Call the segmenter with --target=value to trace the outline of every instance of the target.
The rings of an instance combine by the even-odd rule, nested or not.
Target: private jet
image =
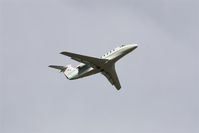
[[[73,80],[81,78],[95,74],[100,73],[104,75],[109,81],[112,85],[114,85],[117,90],[121,90],[121,86],[115,69],[115,63],[124,56],[126,55],[138,47],[138,45],[136,44],[129,44],[127,45],[122,45],[108,52],[100,58],[93,57],[89,56],[82,55],[69,52],[61,52],[60,54],[67,56],[76,61],[80,62],[80,63],[77,67],[73,67],[70,65],[65,66],[49,65],[49,67],[57,69],[64,73],[64,74],[69,80]]]

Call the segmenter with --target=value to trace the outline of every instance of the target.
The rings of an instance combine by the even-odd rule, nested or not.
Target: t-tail
[[[64,66],[50,65],[49,66],[49,67],[60,70],[60,72],[63,72],[66,77],[71,80],[75,78],[75,76],[78,72],[78,69],[73,67],[70,65]]]

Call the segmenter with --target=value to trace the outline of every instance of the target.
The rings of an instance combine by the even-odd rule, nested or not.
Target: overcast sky
[[[0,75],[0,133],[134,133],[199,133],[199,128],[199,37],[199,2],[192,0],[119,0],[116,2],[112,0],[107,1],[105,0],[35,0],[2,0],[0,4],[1,13],[0,20]],[[100,74],[73,81],[67,80],[64,75],[55,70],[48,68],[49,64],[66,65],[71,64],[75,66],[78,63],[58,53],[64,51],[68,51],[98,57],[121,44],[136,43],[140,46],[134,51],[119,61],[116,66],[117,71],[122,87],[119,92]]]

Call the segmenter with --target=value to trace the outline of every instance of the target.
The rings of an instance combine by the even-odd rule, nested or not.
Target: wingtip
[[[118,92],[119,91],[120,91],[121,88],[116,88]]]
[[[64,52],[60,52],[60,54],[64,54]]]
[[[118,92],[122,87],[120,86],[115,86],[115,88]]]
[[[49,65],[48,67],[53,68],[53,65]]]

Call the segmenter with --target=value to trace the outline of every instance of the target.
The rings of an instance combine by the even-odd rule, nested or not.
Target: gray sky
[[[0,2],[1,12],[0,23],[1,55],[0,70],[1,75],[0,80],[0,90],[0,133],[94,133],[130,133],[134,132],[139,133],[199,133],[199,82],[198,84],[199,76],[199,41],[198,37],[199,33],[199,3],[195,0],[174,0],[170,1],[166,0],[153,0],[149,1],[139,0],[98,1],[80,0],[4,0]],[[108,51],[122,44],[127,44],[130,43],[138,43],[139,47],[134,51],[117,63],[117,72],[121,82],[122,88],[119,92],[100,74],[90,77],[78,80],[72,81],[67,80],[64,75],[47,67],[50,64],[66,65],[69,64],[77,65],[78,63],[58,53],[62,51],[69,51],[87,55],[99,57]]]

